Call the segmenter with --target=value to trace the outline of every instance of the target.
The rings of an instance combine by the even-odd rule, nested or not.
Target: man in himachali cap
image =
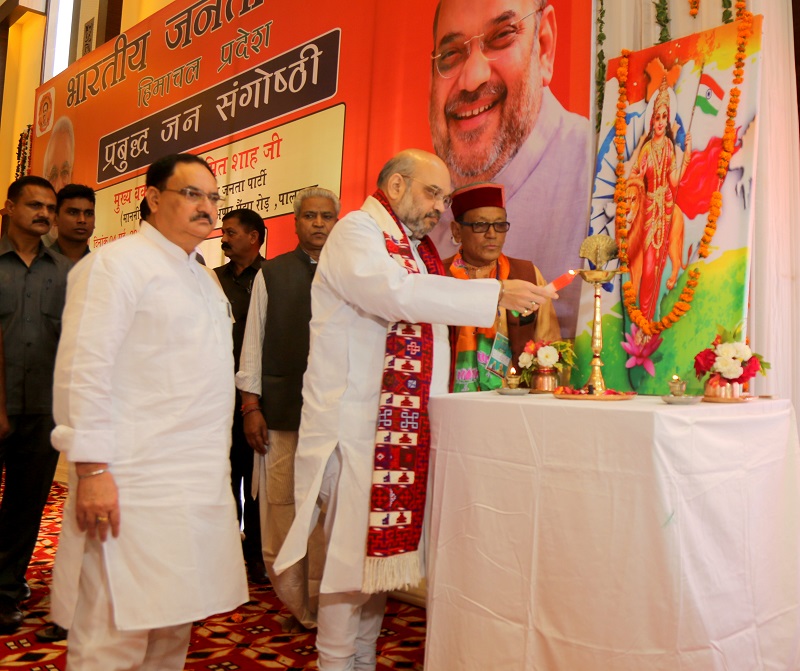
[[[483,182],[468,185],[456,190],[452,195],[452,215],[451,229],[453,240],[461,246],[457,254],[443,261],[447,274],[462,279],[496,278],[501,279],[524,279],[544,287],[546,282],[540,271],[529,261],[507,257],[503,253],[503,247],[510,225],[505,207],[505,190],[502,184]],[[550,299],[532,306],[530,310],[517,314],[499,308],[496,322],[491,328],[459,327],[457,334],[453,391],[477,391],[495,389],[502,385],[503,372],[496,367],[494,353],[505,348],[513,366],[519,370],[519,357],[527,341],[557,340],[561,335],[554,307]]]

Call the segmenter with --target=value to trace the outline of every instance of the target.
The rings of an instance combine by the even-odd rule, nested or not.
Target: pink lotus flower
[[[655,371],[654,364],[650,358],[660,346],[662,339],[660,335],[646,336],[635,324],[631,324],[631,334],[625,333],[626,342],[620,345],[630,357],[626,363],[626,368],[632,368],[636,366],[643,366],[646,371],[653,377],[655,377]]]

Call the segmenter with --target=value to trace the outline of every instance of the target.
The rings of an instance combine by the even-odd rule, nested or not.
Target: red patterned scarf
[[[427,410],[433,365],[433,332],[431,324],[415,324],[396,322],[388,325],[375,447],[366,558],[362,591],[372,593],[401,589],[419,583],[423,575],[423,558],[419,549],[426,498],[430,443],[430,428]],[[398,264],[410,273],[420,273],[412,252],[411,244],[383,192],[379,190],[373,196],[391,216],[378,222],[384,235],[387,252]],[[428,273],[444,275],[444,269],[433,244],[426,236],[417,247]]]

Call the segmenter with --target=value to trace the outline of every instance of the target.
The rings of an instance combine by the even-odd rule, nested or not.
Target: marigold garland
[[[737,87],[743,80],[745,57],[748,41],[752,33],[753,15],[746,10],[746,2],[739,0],[736,4],[737,18],[737,50],[735,61],[733,85],[730,91],[727,117],[717,171],[719,182],[711,197],[707,222],[698,247],[698,257],[707,258],[710,253],[709,246],[714,236],[722,206],[722,195],[719,189],[727,174],[729,163],[735,147],[737,133],[735,123],[741,92]],[[626,111],[628,105],[627,88],[630,50],[623,50],[617,70],[619,89],[615,126],[615,146],[617,151],[616,182],[614,201],[616,205],[615,227],[619,250],[620,272],[629,273],[627,247],[628,230],[627,225],[628,204],[626,199],[625,154],[627,128]],[[636,293],[631,280],[624,282],[622,288],[624,305],[632,322],[648,336],[655,335],[677,323],[690,309],[701,273],[698,268],[688,269],[688,281],[671,311],[658,321],[651,321],[645,317],[638,306]]]
[[[698,15],[700,0],[689,0],[690,10],[690,14],[694,19]]]

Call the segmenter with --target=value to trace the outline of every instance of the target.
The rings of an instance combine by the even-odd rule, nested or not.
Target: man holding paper
[[[453,192],[451,229],[453,238],[461,247],[456,255],[443,261],[447,274],[460,279],[522,279],[543,287],[546,283],[538,268],[529,261],[507,257],[502,251],[510,225],[505,207],[504,185],[484,182],[463,187]],[[457,328],[455,367],[453,390],[457,392],[489,390],[500,387],[509,364],[519,369],[518,359],[527,341],[555,340],[560,337],[559,325],[552,300],[545,299],[527,314],[508,311],[499,306],[494,324],[487,328],[463,326]]]

